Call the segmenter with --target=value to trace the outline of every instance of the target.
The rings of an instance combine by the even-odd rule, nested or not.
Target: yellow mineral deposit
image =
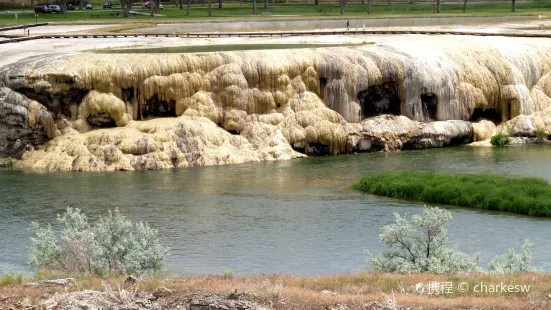
[[[53,103],[32,101],[28,105],[28,126],[41,122],[51,140],[37,150],[25,153],[18,167],[57,170],[128,170],[211,165],[294,158],[309,154],[338,154],[359,151],[442,146],[458,140],[466,142],[486,140],[499,130],[510,134],[533,135],[536,128],[543,128],[551,134],[551,44],[548,40],[503,38],[499,40],[468,46],[454,46],[436,51],[383,46],[367,46],[290,50],[274,50],[188,54],[88,54],[66,55],[46,64],[31,60],[25,65],[13,65],[0,71],[0,85],[34,98],[33,93],[52,99],[74,89],[85,91],[85,95],[45,114]],[[10,80],[10,75],[25,76]]]

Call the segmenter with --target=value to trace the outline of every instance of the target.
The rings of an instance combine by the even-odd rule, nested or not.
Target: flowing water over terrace
[[[139,172],[83,173],[43,173],[0,170],[0,267],[4,270],[24,270],[28,253],[29,237],[28,228],[31,221],[50,222],[67,206],[82,208],[90,216],[95,217],[117,207],[130,219],[147,221],[159,229],[162,242],[172,248],[166,263],[169,273],[196,275],[230,270],[238,274],[268,274],[272,273],[321,274],[356,272],[366,269],[364,249],[377,253],[382,249],[378,236],[380,228],[393,220],[393,212],[419,213],[424,204],[366,195],[350,188],[363,175],[377,172],[410,170],[455,173],[493,173],[503,175],[543,177],[551,182],[551,160],[548,146],[488,148],[459,147],[443,149],[319,157],[276,162]],[[453,218],[449,226],[450,243],[470,254],[480,251],[483,267],[497,254],[504,254],[510,246],[519,249],[524,238],[533,241],[534,267],[541,271],[551,271],[551,222],[547,219],[452,208]]]

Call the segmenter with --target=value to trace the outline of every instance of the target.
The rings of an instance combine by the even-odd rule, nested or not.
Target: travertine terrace
[[[513,135],[533,136],[539,127],[551,134],[551,43],[544,39],[464,37],[460,39],[419,36],[407,37],[382,43],[311,49],[222,52],[194,54],[115,54],[75,53],[31,57],[0,68],[0,105],[2,136],[1,155],[21,157],[17,167],[56,170],[122,170],[167,168],[295,158],[300,156],[435,147],[487,139],[498,130]]]

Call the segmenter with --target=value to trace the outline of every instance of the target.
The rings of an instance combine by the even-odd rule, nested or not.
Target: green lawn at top
[[[391,172],[365,176],[357,184],[352,185],[356,189],[377,195],[438,204],[443,204],[488,210],[502,211],[535,216],[551,216],[551,186],[546,180],[535,178],[512,178],[486,174],[476,175],[452,175],[428,173],[406,172]]]
[[[539,1],[522,3],[517,3],[517,12],[511,12],[511,3],[476,3],[468,4],[466,13],[462,12],[463,4],[442,4],[441,14],[433,14],[435,7],[431,4],[394,4],[390,6],[380,3],[372,4],[372,15],[367,15],[367,4],[355,3],[346,4],[344,17],[340,15],[340,9],[337,3],[315,5],[311,4],[287,4],[281,3],[269,4],[267,9],[263,8],[263,1],[257,1],[257,15],[252,15],[252,2],[233,3],[223,3],[223,9],[218,9],[218,2],[212,1],[212,17],[208,17],[208,1],[204,6],[200,4],[193,4],[191,10],[191,16],[186,16],[186,5],[184,4],[182,9],[172,3],[163,4],[165,9],[158,11],[162,16],[135,15],[128,18],[116,17],[120,9],[110,10],[103,10],[101,4],[95,4],[93,10],[69,11],[66,18],[61,14],[39,14],[37,22],[98,23],[170,22],[203,21],[241,21],[245,19],[266,20],[320,19],[351,18],[390,18],[413,17],[490,16],[504,16],[537,15],[551,13],[551,2],[543,2]],[[34,12],[27,9],[27,13],[19,13],[17,21],[13,14],[0,14],[0,24],[27,24],[35,22]],[[141,4],[136,3],[132,10],[144,13],[149,13]],[[263,16],[260,12],[270,12],[272,16]]]

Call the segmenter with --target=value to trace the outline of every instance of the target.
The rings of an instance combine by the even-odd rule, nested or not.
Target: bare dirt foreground
[[[142,281],[126,281],[122,278],[105,280],[94,278],[69,279],[56,282],[43,282],[39,285],[19,284],[8,285],[0,288],[0,309],[182,309],[200,310],[215,309],[384,309],[519,309],[551,309],[551,275],[531,273],[498,277],[485,275],[458,276],[452,277],[428,275],[405,275],[367,274],[301,277],[289,276],[262,276],[234,277],[230,275],[180,279],[150,279]],[[528,292],[514,292],[519,285],[524,285]]]

